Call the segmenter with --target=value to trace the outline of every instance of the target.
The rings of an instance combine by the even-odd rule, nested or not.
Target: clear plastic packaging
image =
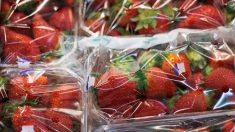
[[[1,62],[2,66],[13,64],[20,64],[24,63],[33,64],[56,64],[60,62],[64,59],[68,57],[71,53],[75,51],[76,46],[76,39],[77,25],[74,23],[77,23],[77,12],[76,14],[78,3],[76,0],[31,0],[27,1],[19,0],[1,0],[0,2],[1,6],[0,11],[0,23],[1,25],[0,30],[1,52]]]
[[[69,70],[64,68],[36,69],[29,69],[25,70],[11,69],[8,68],[1,71],[1,79],[0,77],[1,85],[1,115],[0,121],[1,119],[0,131],[11,131],[20,132],[24,131],[47,132],[62,132],[81,131],[83,123],[83,106],[82,102],[83,94],[82,88],[84,84],[83,79]]]
[[[82,22],[81,20],[82,29],[87,33],[91,35],[102,35],[115,36],[152,35],[168,32],[175,29],[179,28],[196,29],[207,29],[216,28],[222,26],[227,26],[231,24],[234,18],[234,4],[235,4],[233,0],[210,0],[206,1],[188,0],[84,0],[82,12]]]
[[[223,112],[234,110],[234,96],[235,76],[234,69],[235,59],[234,57],[235,43],[233,35],[226,35],[233,33],[233,30],[221,31],[212,31],[190,34],[179,33],[175,39],[170,42],[159,44],[154,44],[154,39],[148,46],[140,43],[144,41],[135,41],[141,39],[131,38],[128,40],[125,38],[108,37],[108,42],[102,36],[102,41],[97,41],[97,48],[97,53],[89,59],[90,63],[89,88],[89,106],[90,113],[89,118],[92,125],[97,126],[108,123],[113,124],[121,122],[128,122],[149,121],[153,118],[160,122],[164,122],[164,119],[173,120],[175,116],[194,120],[193,115],[200,117],[201,114],[210,115],[210,113],[222,111]],[[127,45],[122,47],[118,49],[111,47],[123,42]],[[89,41],[82,40],[83,42],[93,42]],[[151,37],[146,39],[151,41]],[[133,42],[128,45],[127,42]],[[85,43],[80,44],[85,46]],[[228,36],[223,38],[222,36]]]

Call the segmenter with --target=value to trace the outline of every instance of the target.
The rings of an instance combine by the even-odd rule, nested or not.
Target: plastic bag
[[[80,77],[69,70],[64,68],[44,69],[29,69],[25,70],[11,69],[8,68],[1,71],[1,79],[0,77],[1,84],[1,110],[1,124],[0,131],[14,131],[18,132],[25,131],[33,131],[37,132],[42,131],[63,132],[80,131],[82,126],[82,122],[81,118],[83,117],[82,94],[83,81]]]
[[[1,49],[1,64],[16,64],[20,63],[43,64],[52,64],[59,63],[61,58],[67,58],[71,52],[73,52],[76,47],[75,43],[76,43],[74,36],[77,30],[75,24],[77,20],[74,12],[77,6],[77,2],[74,0],[33,0],[25,1],[21,0],[17,1],[13,0],[1,0],[1,5],[0,22],[1,26],[0,31]]]
[[[234,18],[234,0],[210,0],[206,1],[188,0],[85,0],[83,6],[83,11],[82,29],[87,33],[91,35],[99,35],[118,36],[147,35],[152,35],[167,32],[177,28],[198,29],[207,29],[216,28],[220,26],[225,26],[230,25]]]
[[[166,132],[230,132],[234,131],[234,125],[235,127],[234,120],[234,113],[230,112],[221,112],[213,113],[212,111],[212,113],[204,115],[202,113],[201,117],[199,116],[188,116],[175,118],[174,120],[165,120],[159,121],[153,120],[136,122],[132,123],[126,122],[128,123],[113,124],[105,125],[101,126],[97,129],[94,131],[104,131],[109,132],[118,131],[133,132],[131,131],[140,132],[144,131],[147,132],[159,131]],[[206,116],[206,115],[210,115],[211,116]]]
[[[89,106],[91,113],[90,117],[100,123],[113,123],[121,121],[130,121],[147,120],[153,118],[160,120],[169,117],[187,114],[196,114],[199,116],[201,112],[224,111],[234,109],[234,91],[235,81],[234,66],[235,62],[234,55],[234,39],[232,35],[227,39],[220,38],[220,34],[212,33],[206,34],[187,34],[189,35],[180,34],[177,39],[169,43],[152,45],[152,47],[146,49],[142,48],[134,48],[130,46],[135,44],[127,45],[127,49],[112,49],[100,46],[95,61],[91,60],[91,69],[89,89],[90,97]],[[116,42],[122,42],[123,38],[119,38],[120,41],[116,41],[118,38],[110,38],[110,44],[116,44]]]

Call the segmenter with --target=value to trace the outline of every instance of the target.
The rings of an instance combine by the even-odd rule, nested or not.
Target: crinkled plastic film
[[[78,16],[77,12],[78,2],[75,0],[31,0],[27,1],[21,0],[1,0],[0,17],[0,21],[1,27],[0,31],[1,49],[1,64],[6,67],[10,66],[21,65],[22,63],[27,64],[49,65],[53,65],[57,64],[66,59],[76,50],[77,44],[76,46],[77,24],[76,26]]]
[[[116,36],[134,36],[139,35],[146,36],[150,36],[171,31],[172,30],[180,28],[193,29],[207,29],[216,28],[222,26],[231,26],[232,23],[234,23],[234,0],[210,0],[206,1],[190,0],[84,0],[82,12],[82,16],[81,25],[84,32],[93,36],[101,35]]]
[[[108,45],[102,45],[102,41],[97,41],[101,44],[97,47],[96,61],[92,60],[90,66],[92,67],[89,82],[89,107],[90,113],[89,117],[90,123],[96,127],[106,123],[111,124],[127,122],[134,123],[139,121],[144,124],[144,121],[150,122],[153,119],[164,123],[165,120],[174,121],[178,123],[174,117],[180,117],[183,119],[194,120],[194,116],[200,118],[204,114],[211,118],[216,117],[216,114],[209,114],[211,113],[233,111],[234,107],[234,88],[235,84],[234,63],[234,39],[232,35],[228,36],[224,39],[221,34],[225,34],[230,32],[203,32],[199,33],[190,33],[186,35],[183,33],[178,34],[175,40],[167,43],[157,44],[147,48],[141,47],[140,41],[136,46],[141,48],[134,48],[135,42],[122,49],[110,48],[110,46],[118,43],[125,42],[126,38],[116,38],[108,37],[109,41]],[[192,130],[195,128],[188,128],[186,130]],[[125,129],[128,131],[128,127]]]
[[[20,70],[7,68],[1,71],[1,124],[0,131],[13,131],[20,132],[24,131],[47,132],[47,131],[54,132],[69,132],[74,131],[78,132],[82,129],[83,107],[82,101],[83,95],[82,88],[84,84],[83,79],[74,73],[70,70],[63,68],[38,69]]]

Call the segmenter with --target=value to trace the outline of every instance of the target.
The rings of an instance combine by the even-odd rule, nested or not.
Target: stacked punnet
[[[21,1],[9,0],[1,0],[1,12],[0,17],[1,23],[0,32],[1,36],[0,38],[2,46],[1,63],[8,64],[17,64],[19,61],[24,60],[34,64],[35,63],[47,63],[55,61],[61,58],[66,54],[73,49],[65,49],[64,45],[68,44],[72,45],[75,43],[68,42],[68,37],[74,34],[75,27],[74,8],[75,2],[66,0],[61,1],[53,0],[51,1],[41,0]]]
[[[151,0],[95,0],[91,1],[85,1],[85,6],[83,26],[85,30],[91,33],[97,33],[101,35],[118,36],[141,35],[153,35],[168,32],[175,29],[179,28],[196,29],[207,29],[216,28],[221,26],[225,26],[229,25],[232,21],[234,17],[234,1],[224,0],[210,0],[206,1],[194,0],[167,0],[163,1]]]

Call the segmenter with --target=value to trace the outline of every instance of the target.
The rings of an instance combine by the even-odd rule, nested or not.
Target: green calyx
[[[140,91],[145,91],[147,87],[147,81],[144,71],[140,70],[136,72],[135,75],[135,82],[136,80],[138,87],[137,85],[137,90]]]
[[[210,91],[205,91],[204,93],[206,100],[207,104],[209,108],[213,108],[213,107],[216,103],[217,100],[215,99],[216,93],[212,90]]]
[[[87,18],[89,20],[95,20],[99,18],[100,18],[101,12],[91,12]]]
[[[131,19],[131,21],[136,22],[137,22],[137,25],[135,29],[136,31],[141,29],[156,28],[157,26],[157,21],[156,19],[158,15],[159,11],[155,10],[144,9],[140,9],[138,10],[139,14],[137,17]]]
[[[171,6],[164,6],[162,9],[163,14],[166,15],[169,19],[174,20],[174,19],[176,15],[176,11],[174,10],[173,9]]]
[[[228,4],[224,9],[225,14],[226,18],[226,23],[230,23],[235,17],[234,10],[235,12],[235,2],[232,2]]]
[[[180,95],[176,95],[174,96],[167,101],[167,106],[168,106],[171,111],[174,107],[175,102],[180,98]]]
[[[127,72],[134,71],[132,70],[136,68],[132,68],[136,66],[136,61],[134,57],[134,56],[126,54],[120,54],[112,60],[111,61],[112,65],[116,68],[124,72]]]
[[[214,68],[208,65],[203,69],[202,73],[206,76],[208,76],[214,69]]]
[[[54,58],[58,58],[62,56],[63,56],[63,55],[62,51],[58,50],[56,50],[46,53],[44,53],[41,58],[45,60],[49,60]]]
[[[157,66],[161,66],[165,59],[170,53],[168,52],[161,52],[151,51],[147,51],[145,52],[139,57],[139,61],[141,66],[141,69],[146,69]]]
[[[31,1],[27,2],[17,7],[17,11],[22,12],[23,12],[28,15],[32,13],[33,13],[33,12],[36,8],[38,4],[38,2],[34,1]]]
[[[199,53],[191,49],[189,50],[188,50],[186,54],[188,59],[190,60],[192,69],[194,72],[197,68],[201,69],[204,69],[205,68],[207,64],[207,60]]]

